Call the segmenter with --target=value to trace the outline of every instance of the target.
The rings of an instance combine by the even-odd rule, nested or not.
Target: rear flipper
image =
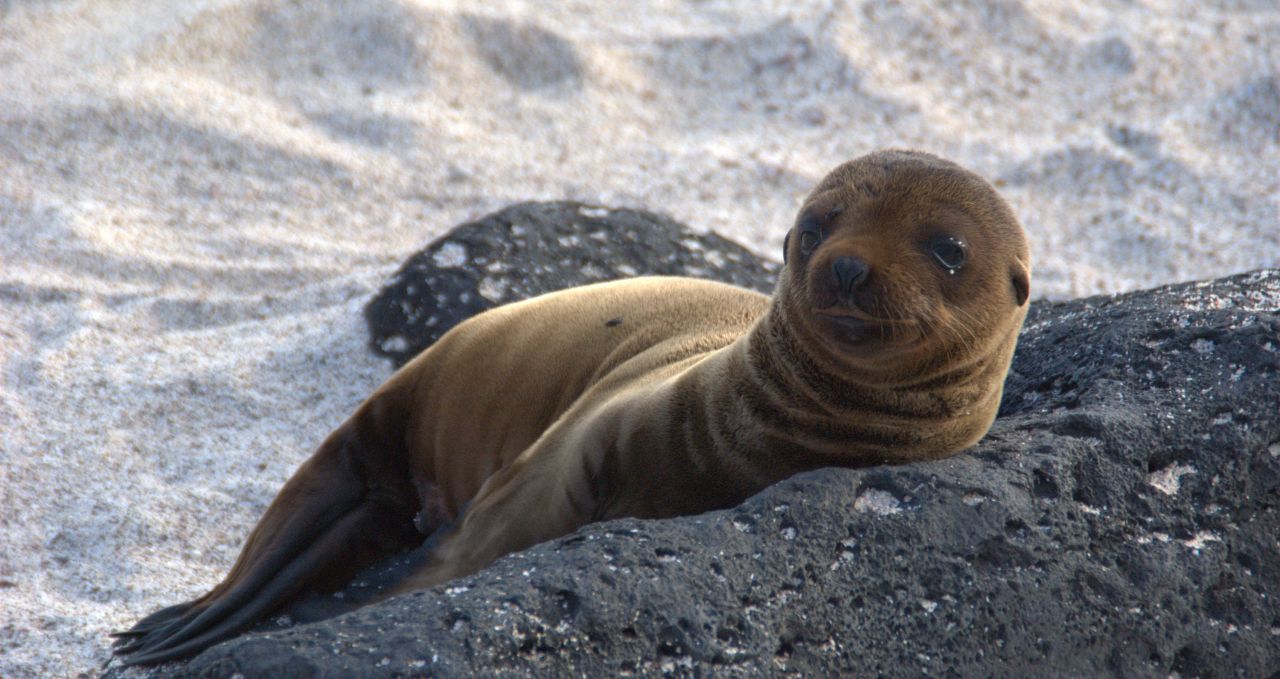
[[[347,586],[340,591],[331,593],[315,592],[305,596],[300,596],[285,605],[280,611],[281,615],[288,617],[291,624],[305,624],[332,618],[383,598],[383,594],[389,591],[412,574],[422,569],[429,561],[429,556],[442,538],[453,530],[453,523],[445,523],[415,549],[397,554],[375,564],[355,575]]]
[[[198,600],[157,611],[123,634],[113,653],[124,656],[123,665],[149,664],[183,658],[248,629],[307,590],[339,590],[362,569],[390,555],[415,547],[422,539],[412,523],[420,504],[407,469],[401,445],[384,446],[379,437],[361,433],[380,431],[368,421],[359,425],[368,408],[331,435],[288,481],[251,534],[235,566],[223,582]]]
[[[509,465],[490,476],[460,516],[455,529],[432,535],[432,541],[439,540],[424,564],[410,572],[400,581],[374,598],[376,602],[400,594],[434,586],[478,571],[500,557],[567,534],[587,523],[604,518],[602,500],[608,496],[608,485],[599,473],[602,446],[583,446],[578,439],[556,432],[545,437]]]

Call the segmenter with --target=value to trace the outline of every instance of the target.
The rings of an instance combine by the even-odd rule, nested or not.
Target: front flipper
[[[285,485],[250,536],[235,566],[222,583],[198,600],[164,609],[143,619],[133,629],[122,633],[114,654],[124,656],[123,665],[150,664],[182,658],[252,627],[306,589],[338,589],[360,570],[389,555],[412,548],[422,540],[412,522],[419,505],[407,469],[399,469],[403,453],[383,446],[380,437],[362,436],[360,431],[378,431],[374,428],[354,426],[355,418],[334,433]]]

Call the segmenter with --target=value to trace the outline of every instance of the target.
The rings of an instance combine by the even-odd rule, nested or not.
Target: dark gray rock
[[[458,322],[490,307],[574,286],[641,275],[675,275],[714,279],[771,293],[779,264],[756,256],[741,246],[714,233],[698,234],[667,217],[643,211],[597,207],[573,202],[520,203],[457,227],[410,258],[365,309],[373,351],[402,365]]]
[[[163,677],[288,676],[796,676],[1278,677],[1280,652],[1280,269],[1121,295],[1033,305],[1010,375],[1001,416],[985,439],[965,454],[940,462],[898,467],[818,470],[777,484],[735,508],[670,521],[608,521],[509,557],[477,575],[319,623],[233,639],[185,663],[153,670]]]

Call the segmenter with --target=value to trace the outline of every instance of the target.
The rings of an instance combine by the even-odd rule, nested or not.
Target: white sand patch
[[[1180,489],[1180,480],[1182,476],[1196,473],[1195,469],[1188,465],[1172,464],[1147,474],[1147,484],[1167,495],[1177,495]]]
[[[903,512],[901,501],[891,493],[877,489],[868,489],[856,498],[854,504],[854,509],[863,512],[869,512],[883,516],[889,516]]]
[[[664,211],[700,229],[716,229],[773,258],[803,193],[833,165],[880,146],[929,149],[982,172],[1001,188],[1031,232],[1037,297],[1065,297],[1223,275],[1280,262],[1280,11],[1273,2],[1130,3],[1053,1],[657,2],[532,3],[528,2],[203,0],[177,3],[19,0],[0,4],[0,609],[0,677],[91,674],[107,653],[105,634],[160,606],[200,594],[225,573],[249,528],[291,470],[390,370],[367,350],[360,307],[406,255],[454,224],[517,200],[566,198]]]

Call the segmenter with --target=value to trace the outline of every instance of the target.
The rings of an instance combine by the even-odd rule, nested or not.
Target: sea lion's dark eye
[[[799,238],[799,251],[802,257],[808,258],[812,253],[824,240],[823,218],[817,216],[807,209],[800,217],[794,229],[797,233]]]
[[[944,236],[933,239],[929,244],[929,249],[934,258],[949,272],[953,274],[965,265],[967,258],[967,248],[964,242],[954,237],[948,236]]]
[[[820,244],[821,240],[819,234],[815,231],[806,230],[801,232],[800,237],[800,250],[803,256],[809,256],[816,247]]]

